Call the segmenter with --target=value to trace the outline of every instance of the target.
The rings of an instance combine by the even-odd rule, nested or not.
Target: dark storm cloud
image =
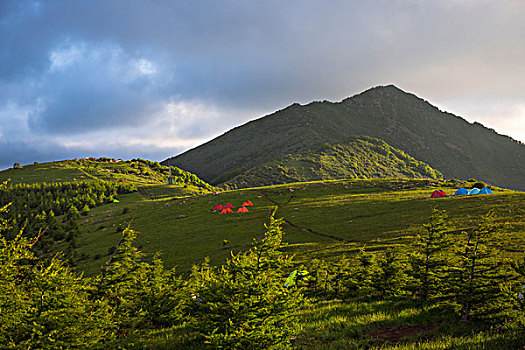
[[[116,151],[106,143],[124,129],[143,130],[142,138],[159,139],[157,146],[147,146],[162,152],[168,145],[174,151],[189,139],[205,138],[223,132],[226,128],[296,102],[327,99],[338,100],[376,85],[394,83],[446,108],[449,103],[458,112],[474,113],[488,101],[512,107],[514,120],[520,121],[525,84],[525,59],[525,20],[525,4],[520,1],[355,1],[190,1],[0,1],[0,143],[16,144],[16,138],[24,138],[28,150],[36,143],[54,145],[49,149],[67,148],[65,139],[92,133],[101,148]],[[92,148],[76,145],[81,152],[89,152]],[[464,101],[477,106],[474,110]]]

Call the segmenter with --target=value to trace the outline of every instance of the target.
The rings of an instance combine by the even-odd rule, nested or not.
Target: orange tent
[[[223,208],[226,207],[231,208],[235,208],[231,203],[227,203],[227,204],[223,206]]]
[[[213,208],[212,210],[222,210],[223,208],[224,207],[220,204],[216,204]]]
[[[239,208],[237,212],[238,213],[247,213],[249,212],[248,209],[243,206]]]
[[[250,201],[246,201],[241,205],[244,206],[254,206],[252,202]]]
[[[222,209],[220,213],[221,214],[233,213],[233,212],[229,207],[225,207],[227,208]]]

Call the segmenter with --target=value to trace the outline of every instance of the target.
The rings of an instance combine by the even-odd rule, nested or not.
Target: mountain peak
[[[205,144],[172,159],[172,164],[194,173],[212,184],[226,181],[260,164],[291,154],[296,154],[327,143],[334,144],[343,143],[357,136],[367,136],[379,139],[440,171],[445,177],[465,179],[474,177],[497,185],[525,190],[525,163],[514,161],[525,157],[525,146],[480,125],[473,125],[461,118],[444,112],[417,96],[390,84],[385,86],[377,86],[337,103],[318,102],[304,105],[294,104],[289,107],[236,128]]]

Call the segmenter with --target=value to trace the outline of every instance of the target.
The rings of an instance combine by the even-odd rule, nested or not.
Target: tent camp
[[[237,210],[237,213],[248,213],[249,211],[248,209],[243,206],[241,207]]]
[[[224,207],[220,204],[216,204],[213,208],[212,210],[222,210],[223,208]]]
[[[493,194],[492,189],[491,191],[488,187],[484,187],[479,193],[480,194]]]
[[[431,195],[430,197],[433,198],[438,198],[445,197],[447,196],[445,192],[441,190],[435,190]]]
[[[220,213],[221,214],[233,213],[233,211],[228,207],[226,207],[222,209]]]
[[[253,203],[250,201],[246,201],[241,205],[245,207],[248,206],[253,206]]]
[[[455,193],[455,195],[468,195],[469,193],[469,191],[468,190],[464,188],[462,188],[458,189]]]
[[[473,188],[469,191],[468,195],[475,195],[480,194],[480,190],[479,189],[474,187],[475,188]]]

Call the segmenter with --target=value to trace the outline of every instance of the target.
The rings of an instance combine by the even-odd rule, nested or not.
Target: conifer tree
[[[492,211],[481,218],[477,226],[472,230],[463,233],[456,250],[457,266],[453,267],[451,274],[454,290],[456,308],[463,321],[467,321],[473,318],[484,318],[488,319],[496,317],[501,308],[500,301],[503,295],[499,285],[509,280],[510,275],[500,250],[495,243],[496,239],[501,235],[501,227],[495,222],[496,216]]]
[[[364,245],[360,250],[356,257],[358,264],[355,271],[355,278],[357,289],[359,295],[372,295],[375,291],[373,286],[372,277],[378,273],[378,268],[377,264],[376,253],[371,252],[367,252]]]
[[[286,277],[291,271],[292,259],[279,250],[282,246],[282,233],[281,229],[282,219],[276,219],[272,215],[263,240],[255,240],[250,250],[232,255],[225,265],[219,268],[212,268],[205,264],[193,270],[191,278],[193,301],[194,328],[204,337],[206,342],[217,348],[242,349],[259,349],[273,347],[283,348],[290,345],[288,339],[293,330],[294,313],[304,299],[297,288],[285,289],[284,284]]]
[[[182,279],[176,275],[174,270],[165,270],[162,262],[158,256],[154,257],[152,262],[144,261],[145,255],[132,245],[137,235],[133,230],[126,228],[122,233],[123,237],[102,272],[96,279],[97,286],[95,295],[98,300],[107,300],[115,313],[115,320],[120,333],[130,333],[148,329],[159,326],[171,326],[179,322],[182,316],[182,304],[181,300],[182,290]]]
[[[111,314],[104,301],[92,302],[89,298],[89,284],[69,270],[61,256],[57,255],[49,260],[38,260],[32,248],[39,236],[32,239],[24,237],[21,230],[13,239],[8,240],[1,234],[0,239],[0,348],[30,349],[99,348],[111,334]],[[0,230],[6,226],[5,220],[0,220]],[[7,207],[2,207],[0,213],[5,211]]]
[[[443,293],[445,267],[450,261],[450,256],[448,256],[448,249],[452,242],[447,234],[448,227],[447,220],[448,216],[446,211],[434,208],[428,223],[423,225],[425,231],[417,236],[412,245],[411,250],[410,261],[411,282],[409,288],[414,294],[424,300],[438,296]]]
[[[516,325],[521,333],[525,333],[525,259],[515,261],[511,264],[512,270],[514,274],[514,278],[506,283],[501,283],[501,289],[506,297],[506,315],[512,324]]]
[[[382,297],[394,297],[403,294],[406,285],[407,277],[405,272],[406,270],[406,261],[403,257],[403,252],[398,252],[393,248],[389,248],[377,255],[376,266],[372,266],[371,273],[371,281],[375,291],[378,294]]]

